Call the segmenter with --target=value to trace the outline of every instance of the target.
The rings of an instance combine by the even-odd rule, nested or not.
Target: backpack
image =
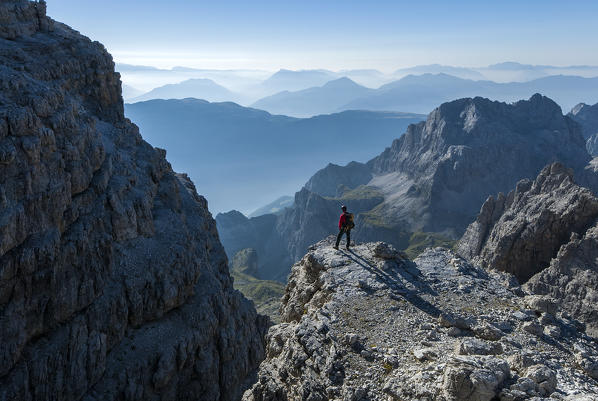
[[[350,230],[354,228],[355,226],[353,213],[346,213],[346,218],[344,226],[345,230]]]

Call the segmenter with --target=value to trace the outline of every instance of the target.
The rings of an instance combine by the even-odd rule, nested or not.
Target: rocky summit
[[[332,237],[311,247],[307,254],[293,266],[281,308],[282,323],[271,328],[267,337],[266,360],[261,364],[257,381],[243,396],[244,401],[307,400],[502,400],[596,400],[598,392],[598,344],[584,333],[579,323],[547,296],[526,295],[512,275],[494,270],[490,271],[474,266],[453,252],[443,248],[430,248],[412,262],[391,246],[382,242],[357,245],[347,252],[332,249]]]
[[[124,118],[120,80],[111,57],[101,45],[46,17],[44,1],[3,0],[0,6],[0,400],[236,400],[263,356],[266,323],[249,302],[233,289],[226,257],[205,199],[196,193],[193,183],[184,175],[174,173],[162,150],[154,148],[143,140],[136,126]]]

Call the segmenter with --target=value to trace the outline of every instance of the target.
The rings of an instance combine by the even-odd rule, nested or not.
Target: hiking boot
[[[337,247],[336,245],[332,247],[337,250],[339,249],[338,246]]]

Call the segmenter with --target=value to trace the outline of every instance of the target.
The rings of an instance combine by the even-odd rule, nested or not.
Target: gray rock
[[[435,351],[431,348],[424,348],[420,349],[415,349],[413,352],[414,357],[419,361],[430,360],[434,359],[437,356]]]
[[[494,325],[487,323],[476,325],[473,329],[474,334],[478,337],[487,340],[494,341],[498,340],[506,334],[503,331]]]
[[[539,322],[533,321],[529,321],[531,322],[527,322],[522,325],[522,329],[529,333],[537,336],[541,336],[543,333],[543,326],[538,323]]]
[[[154,148],[143,140],[136,126],[124,117],[120,80],[112,59],[103,46],[46,17],[44,1],[5,0],[0,5],[0,287],[0,400],[191,400],[201,393],[204,400],[236,400],[264,355],[265,320],[257,315],[252,305],[232,288],[226,257],[206,202],[186,176],[174,173],[162,150]]]
[[[541,313],[548,313],[554,316],[557,312],[557,301],[551,297],[538,295],[531,295],[525,297],[525,303],[528,308],[536,312]]]
[[[471,224],[457,246],[458,251],[464,256],[485,267],[513,273],[522,283],[547,267],[562,245],[568,242],[572,233],[583,233],[598,216],[598,199],[587,189],[577,186],[573,181],[573,172],[560,164],[556,163],[543,169],[534,182],[522,181],[507,197],[499,196],[496,200],[490,197],[482,207],[480,214],[475,222]]]
[[[553,393],[556,389],[557,385],[557,380],[556,373],[551,369],[543,365],[533,365],[527,369],[526,376],[532,380],[536,384],[539,395],[544,397],[548,396]]]
[[[496,342],[490,343],[479,339],[473,338],[468,338],[462,340],[458,342],[456,349],[456,353],[459,355],[492,355],[501,354],[503,351],[501,344]]]
[[[578,353],[590,362],[598,353],[584,335],[570,330],[563,337],[542,340],[522,329],[523,324],[506,324],[515,308],[535,316],[535,311],[524,309],[524,299],[505,288],[507,273],[488,272],[459,258],[451,251],[440,248],[428,249],[413,262],[403,259],[387,259],[375,251],[378,244],[368,243],[355,246],[352,252],[338,252],[331,247],[334,237],[313,245],[305,256],[292,267],[282,306],[284,323],[271,327],[267,340],[267,356],[260,366],[257,380],[243,395],[243,401],[328,399],[335,400],[353,399],[355,395],[369,401],[404,400],[520,400],[538,397],[551,392],[553,381],[549,369],[560,372],[556,393],[564,397],[598,392],[598,386],[570,355],[571,344],[577,344]],[[462,294],[454,290],[466,280],[471,291]],[[486,341],[471,335],[489,333],[488,338],[500,337],[500,341]],[[452,338],[451,329],[470,337]],[[368,292],[355,285],[361,281],[369,284]]]
[[[569,241],[562,246],[548,268],[531,278],[525,286],[528,291],[537,294],[546,295],[558,300],[560,309],[567,312],[570,316],[584,323],[588,334],[598,338],[598,314],[595,306],[598,302],[598,294],[594,289],[598,288],[598,265],[596,261],[598,257],[598,223],[592,223],[591,227],[580,236],[572,235]]]
[[[462,357],[458,358],[454,358],[446,368],[444,374],[444,395],[447,400],[478,401],[490,401],[498,395],[502,384],[509,376],[509,366],[505,361],[492,357]]]

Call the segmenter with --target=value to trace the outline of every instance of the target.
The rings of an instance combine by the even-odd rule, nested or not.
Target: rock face
[[[417,230],[438,232],[448,230],[460,235],[473,218],[488,195],[511,190],[520,179],[534,178],[544,166],[557,160],[580,173],[591,159],[585,150],[584,141],[577,124],[563,114],[559,106],[551,100],[540,95],[535,95],[528,100],[510,104],[495,102],[483,98],[463,99],[443,104],[431,113],[426,121],[409,127],[407,132],[378,157],[368,163],[375,175],[380,175],[369,186],[378,182],[392,200],[379,213],[390,221],[404,221]],[[401,187],[397,187],[396,180],[404,182]]]
[[[317,244],[293,267],[281,308],[282,323],[271,328],[267,337],[267,357],[260,367],[258,380],[243,396],[244,401],[311,400],[520,400],[538,397],[575,400],[598,393],[598,384],[593,378],[598,347],[595,342],[578,332],[574,322],[560,315],[548,317],[542,313],[548,304],[517,296],[521,291],[514,279],[508,274],[475,267],[445,248],[429,249],[411,263],[386,243],[368,243],[355,246],[352,252],[334,251],[332,237]],[[540,332],[531,333],[524,328],[531,323],[540,327]],[[537,309],[528,309],[528,303]]]
[[[596,308],[598,301],[598,222],[594,222],[592,226],[582,234],[573,234],[568,242],[563,245],[548,267],[531,278],[525,285],[526,289],[532,293],[546,295],[558,300],[561,309],[586,324],[586,332],[593,337],[598,337],[598,312]]]
[[[580,124],[582,128],[582,134],[586,140],[586,147],[589,153],[593,156],[598,156],[598,103],[592,106],[582,103],[580,103],[572,109],[568,116]]]
[[[457,247],[459,253],[479,265],[512,273],[522,282],[527,281],[525,288],[528,292],[553,299],[561,311],[586,324],[588,334],[598,337],[598,313],[595,306],[598,301],[598,207],[598,199],[588,189],[580,187],[573,182],[572,172],[556,162],[543,170],[534,182],[523,180],[506,197],[501,194],[496,198],[490,197],[483,206],[477,220],[470,225]],[[542,306],[543,311],[553,315],[557,312],[556,306]],[[530,331],[542,330],[537,327],[529,326]]]
[[[205,199],[197,194],[191,181],[184,175],[174,174],[162,151],[144,142],[136,127],[124,118],[119,76],[115,71],[113,61],[102,45],[45,16],[45,3],[16,0],[0,2],[0,243],[0,400],[237,400],[245,382],[262,358],[265,323],[249,302],[233,289],[225,255]]]
[[[485,267],[513,273],[522,283],[548,266],[563,244],[567,243],[573,233],[582,234],[592,225],[598,216],[598,199],[588,189],[580,187],[573,182],[573,172],[557,162],[543,169],[535,181],[523,180],[518,183],[516,189],[506,196],[499,194],[496,198],[490,197],[484,204],[476,221],[470,225],[456,248],[465,257]]]

